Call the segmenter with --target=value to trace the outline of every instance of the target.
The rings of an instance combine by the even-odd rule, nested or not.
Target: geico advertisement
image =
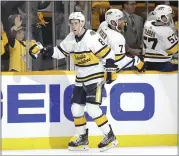
[[[114,128],[118,129],[119,128],[126,132],[125,128],[129,130],[130,124],[137,124],[132,128],[139,126],[136,131],[141,129],[145,129],[149,132],[155,133],[156,128],[156,124],[166,127],[166,126],[163,122],[167,120],[171,127],[166,128],[169,131],[175,131],[174,120],[176,113],[175,107],[177,106],[177,88],[175,83],[168,83],[168,76],[160,75],[151,77],[151,75],[120,75],[114,83],[106,85],[103,91],[103,104],[100,106],[104,114],[107,114],[109,121],[115,124]],[[14,126],[22,125],[26,126],[31,125],[37,126],[37,124],[42,126],[50,123],[59,125],[63,128],[70,124],[73,128],[73,119],[71,111],[71,98],[74,85],[74,80],[75,76],[58,76],[56,75],[52,76],[48,75],[46,76],[15,76],[20,78],[17,80],[9,76],[3,76],[3,79],[1,95],[1,119],[6,129]],[[85,114],[90,127],[95,125],[95,124],[90,116],[85,111]],[[176,82],[176,75],[171,75],[170,78],[171,82]],[[146,123],[149,123],[147,127]],[[124,125],[122,129],[122,125]]]

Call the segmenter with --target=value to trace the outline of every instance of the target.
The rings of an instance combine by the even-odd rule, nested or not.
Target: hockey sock
[[[105,135],[109,133],[110,129],[108,122],[108,120],[105,114],[103,114],[93,119],[96,123],[97,125]]]
[[[86,132],[86,119],[84,115],[84,106],[76,103],[73,103],[71,108],[74,120],[74,124],[76,128],[77,132],[79,135],[87,133]]]
[[[105,114],[103,114],[101,108],[100,109],[99,105],[91,104],[92,103],[87,103],[87,106],[86,104],[88,114],[93,118],[94,122],[96,122],[97,125],[101,130],[104,134],[108,134],[110,130],[109,123],[108,125],[108,120]]]
[[[86,132],[86,119],[84,115],[80,117],[74,117],[74,123],[77,131],[79,135],[85,134]]]

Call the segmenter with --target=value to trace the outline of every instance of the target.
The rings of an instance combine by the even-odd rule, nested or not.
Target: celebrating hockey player
[[[160,71],[167,72],[173,71],[178,69],[178,64],[173,64],[170,62],[174,53],[175,55],[178,51],[178,38],[176,34],[170,25],[171,21],[173,21],[173,12],[171,7],[166,5],[160,5],[155,9],[154,14],[155,18],[153,20],[147,21],[146,22],[144,26],[143,36],[144,44],[143,51],[145,52],[145,56],[144,60],[146,61],[147,69],[150,70],[156,70]]]
[[[109,45],[112,50],[115,54],[115,64],[118,65],[118,68],[122,68],[123,67],[132,60],[134,60],[125,68],[134,66],[137,67],[138,71],[141,72],[145,71],[145,65],[141,57],[138,55],[141,50],[139,49],[133,49],[126,45],[126,42],[124,36],[121,34],[124,28],[124,21],[123,12],[118,9],[110,9],[106,12],[105,17],[105,21],[101,23],[97,31],[100,35],[105,41],[106,44]],[[127,53],[134,54],[138,53],[134,58],[129,57],[126,55]]]
[[[71,55],[77,68],[77,72],[75,86],[73,90],[71,111],[74,118],[74,122],[77,132],[79,136],[76,140],[72,140],[69,144],[69,150],[88,150],[88,130],[86,126],[86,119],[84,113],[84,109],[86,105],[87,113],[91,116],[104,135],[104,138],[99,144],[100,151],[103,151],[117,145],[118,143],[111,127],[105,114],[103,114],[99,106],[102,101],[102,92],[104,85],[98,87],[97,83],[104,80],[109,84],[113,82],[117,77],[116,71],[114,69],[118,68],[114,63],[115,56],[113,51],[105,44],[103,40],[98,33],[88,29],[84,28],[85,23],[85,19],[84,15],[80,12],[74,12],[69,15],[69,20],[72,32],[68,34],[66,38],[60,43],[60,45],[55,47],[49,46],[40,51],[46,57],[50,57],[54,58],[59,59],[65,58],[66,56]],[[34,47],[30,49],[30,55],[36,55],[32,51]],[[105,65],[106,71],[110,71],[112,69],[113,72],[104,72],[104,67]]]

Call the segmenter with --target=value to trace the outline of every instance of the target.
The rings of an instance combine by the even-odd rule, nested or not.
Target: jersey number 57
[[[178,40],[176,34],[174,33],[167,38],[168,40],[171,44],[176,43],[174,42]]]
[[[144,42],[143,42],[145,50],[147,48],[153,49],[154,50],[158,42],[157,38],[153,38],[145,36],[143,38]],[[147,47],[149,46],[149,42],[153,43],[152,44],[152,46],[151,47]],[[147,42],[148,42],[148,43],[147,44]]]

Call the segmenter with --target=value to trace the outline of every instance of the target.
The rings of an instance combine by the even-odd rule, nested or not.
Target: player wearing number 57
[[[146,21],[145,26],[144,24],[143,38],[144,42],[143,47],[143,51],[145,55],[144,59],[146,63],[146,69],[149,70],[155,70],[164,72],[168,72],[178,70],[178,64],[172,64],[171,59],[172,61],[172,56],[178,52],[178,38],[175,33],[169,25],[170,21],[172,21],[173,15],[173,11],[171,7],[166,5],[158,5],[156,9],[154,11],[154,16],[155,16],[154,20]]]

